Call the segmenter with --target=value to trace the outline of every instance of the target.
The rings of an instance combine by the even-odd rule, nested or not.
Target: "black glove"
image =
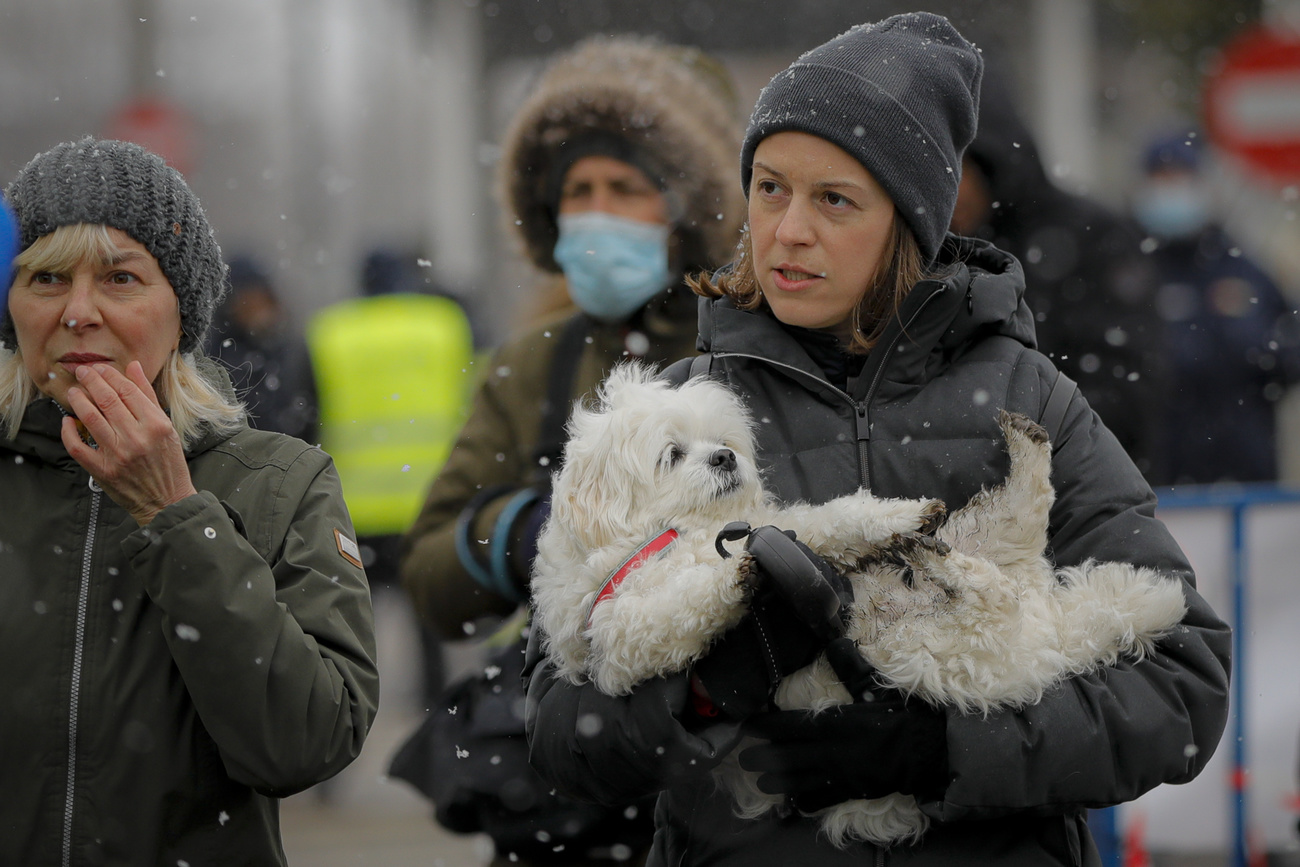
[[[748,537],[746,548],[753,559],[759,577],[747,616],[718,640],[708,655],[694,666],[694,673],[715,710],[731,719],[743,719],[767,704],[781,679],[813,662],[830,641],[842,634],[841,606],[852,596],[846,580],[807,547],[793,539],[793,535],[768,526],[751,531],[746,524],[730,524],[719,536],[718,550],[728,556],[721,541]]]
[[[939,797],[948,785],[946,715],[917,699],[906,700],[893,689],[873,700],[842,706],[814,715],[807,711],[779,711],[755,715],[744,726],[745,733],[769,741],[743,750],[739,757],[742,768],[759,773],[758,788],[770,794],[783,794],[802,812],[814,812],[854,798],[878,798],[893,793],[909,794],[924,799]]]

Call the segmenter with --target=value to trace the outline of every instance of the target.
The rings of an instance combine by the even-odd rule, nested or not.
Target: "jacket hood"
[[[1036,349],[1033,316],[1023,299],[1025,284],[1021,263],[1013,256],[982,240],[948,235],[937,266],[945,276],[918,283],[904,301],[897,318],[882,337],[881,345],[890,345],[897,336],[900,346],[912,346],[916,351],[890,353],[891,368],[891,379],[921,380],[929,378],[936,365],[945,365],[976,339],[996,335],[1009,337]],[[774,318],[766,306],[753,311],[738,310],[730,299],[702,299],[699,310],[699,344],[702,351],[766,357],[820,377],[820,369]]]
[[[660,169],[684,244],[688,268],[714,268],[732,256],[744,215],[744,198],[733,174],[741,136],[735,96],[729,77],[717,62],[693,48],[666,45],[647,38],[626,36],[592,38],[563,55],[544,72],[505,135],[498,179],[499,195],[509,231],[517,233],[530,260],[542,271],[561,273],[552,253],[559,233],[548,192],[562,146],[591,134],[626,141],[630,149],[643,154]]]

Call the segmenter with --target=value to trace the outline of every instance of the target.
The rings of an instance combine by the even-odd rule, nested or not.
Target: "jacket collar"
[[[65,413],[56,401],[42,396],[28,405],[16,437],[11,440],[0,435],[0,448],[10,449],[18,455],[37,459],[56,468],[79,471],[80,467],[68,454],[61,440],[60,429]],[[197,360],[199,372],[225,394],[232,395],[233,389],[228,375],[219,365],[201,355]],[[209,449],[230,437],[207,426],[186,451],[187,460]]]
[[[999,334],[1011,337],[1032,348],[1036,346],[1032,315],[1023,300],[1024,278],[1019,260],[985,241],[949,235],[941,254],[940,267],[947,269],[942,279],[921,281],[904,300],[898,315],[886,329],[878,346],[870,355],[858,381],[861,398],[873,380],[887,372],[890,379],[921,382],[933,374],[934,364],[945,364],[977,336]],[[702,351],[761,357],[821,379],[821,369],[764,307],[751,311],[738,310],[730,299],[702,299],[699,308],[699,340]]]

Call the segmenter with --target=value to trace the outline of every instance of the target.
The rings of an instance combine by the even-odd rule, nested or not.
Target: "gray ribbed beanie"
[[[741,157],[742,182],[748,195],[755,149],[764,138],[781,131],[802,131],[827,139],[858,159],[889,195],[912,230],[929,266],[934,262],[946,234],[957,196],[962,152],[975,136],[983,61],[981,54],[943,16],[919,12],[896,15],[876,23],[858,26],[807,53],[775,76],[759,95],[744,138]]]
[[[123,231],[145,247],[156,258],[178,297],[182,327],[181,352],[190,352],[201,345],[225,286],[226,267],[201,205],[178,171],[167,165],[162,158],[133,143],[88,138],[62,143],[34,157],[17,175],[5,193],[18,218],[20,251],[61,226],[81,223],[104,224]],[[0,313],[0,342],[9,347],[17,346],[14,331],[5,311]]]

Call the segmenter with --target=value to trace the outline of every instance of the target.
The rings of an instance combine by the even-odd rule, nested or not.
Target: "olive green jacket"
[[[349,552],[354,534],[329,455],[288,436],[244,428],[231,437],[209,436],[187,451],[196,494],[168,507],[142,529],[67,454],[58,434],[62,413],[52,401],[40,400],[30,405],[16,439],[0,438],[0,658],[0,695],[0,758],[5,794],[0,799],[0,863],[39,865],[283,865],[277,799],[331,777],[358,756],[377,708],[378,687],[372,614],[365,574]]]
[[[500,348],[487,368],[468,418],[448,459],[433,484],[421,512],[405,540],[401,577],[422,619],[447,639],[465,639],[477,619],[487,616],[507,616],[520,602],[488,589],[473,579],[456,547],[455,532],[457,519],[481,490],[493,495],[474,511],[468,537],[477,548],[472,554],[485,560],[493,542],[493,528],[513,494],[538,481],[534,457],[556,345],[571,313],[552,318]],[[673,295],[654,303],[633,327],[593,322],[574,376],[571,399],[590,398],[611,367],[640,349],[642,361],[662,366],[694,353],[697,331],[697,299],[684,289],[675,289]]]

